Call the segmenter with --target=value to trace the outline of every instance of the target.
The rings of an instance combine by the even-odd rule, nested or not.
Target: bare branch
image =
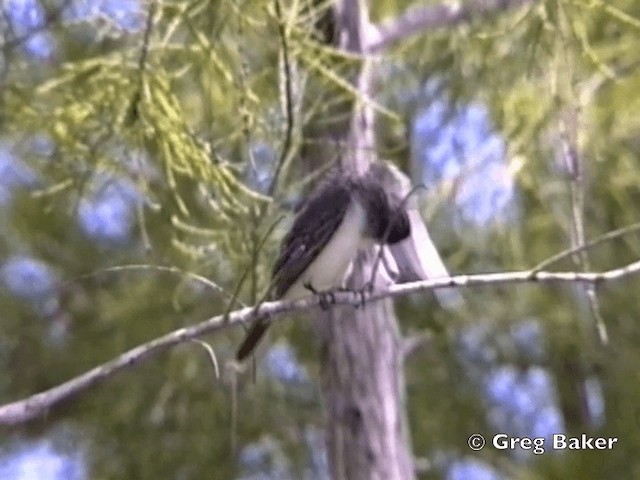
[[[588,250],[579,248],[587,243],[586,239],[584,223],[585,194],[584,163],[577,146],[578,112],[577,108],[572,108],[562,114],[560,121],[560,141],[562,149],[562,155],[569,173],[570,190],[571,196],[572,225],[571,245],[575,251],[574,258],[577,264],[584,272],[590,269]],[[599,339],[604,346],[608,343],[608,335],[605,322],[601,314],[594,284],[588,284],[583,286],[596,326]]]
[[[269,315],[272,321],[280,320],[281,314],[293,311],[306,310],[320,305],[320,298],[311,297],[303,300],[267,302],[258,307],[247,307],[230,313],[225,320],[225,315],[218,315],[190,327],[182,328],[138,346],[101,365],[94,368],[62,384],[22,400],[0,406],[0,424],[9,425],[20,424],[45,414],[49,409],[89,388],[102,382],[119,372],[142,362],[176,345],[190,341],[201,336],[248,323],[260,315]],[[391,286],[388,290],[367,293],[355,292],[336,292],[333,299],[336,305],[360,305],[364,296],[364,301],[373,301],[393,297],[401,297],[412,293],[448,287],[469,287],[529,283],[576,283],[595,284],[609,282],[640,273],[640,259],[623,267],[603,272],[553,272],[528,270],[472,275],[462,275]]]
[[[431,6],[422,6],[410,8],[401,16],[370,26],[367,32],[367,40],[365,50],[370,53],[376,53],[387,48],[394,43],[416,34],[423,33],[427,30],[459,24],[482,15],[496,13],[534,3],[536,0],[475,0],[462,2],[447,2],[441,5]]]
[[[536,271],[546,268],[557,262],[584,250],[589,250],[603,243],[640,231],[640,222],[639,222],[607,233],[593,240],[558,253],[542,261],[531,270]]]
[[[149,271],[175,273],[198,282],[219,293],[234,303],[241,307],[246,307],[246,305],[229,293],[221,286],[201,275],[172,266],[144,264],[130,264],[126,265],[118,265],[101,269],[85,274],[80,275],[66,282],[67,284],[95,277],[104,274],[109,273],[131,271]]]
[[[275,11],[278,23],[278,32],[280,39],[283,66],[284,88],[284,110],[286,114],[286,128],[285,137],[272,179],[268,189],[268,194],[272,196],[277,187],[281,170],[291,152],[294,121],[292,85],[292,71],[289,56],[288,32],[285,24],[285,20],[282,13],[282,8],[280,4],[280,0],[275,0]]]
[[[585,164],[578,145],[578,133],[580,121],[580,109],[576,102],[574,90],[574,80],[571,74],[572,68],[566,68],[573,64],[573,59],[567,48],[558,49],[562,66],[558,65],[558,72],[555,74],[563,80],[559,83],[565,87],[560,87],[559,98],[566,103],[559,116],[559,131],[561,154],[566,169],[569,175],[569,184],[571,203],[571,245],[574,249],[586,243],[585,223]],[[608,335],[604,319],[601,314],[595,286],[587,284],[583,288],[591,311],[595,321],[595,326],[599,340],[603,346],[608,343]],[[568,14],[561,5],[559,11],[560,40],[564,47],[568,42],[568,31],[574,28]],[[584,271],[591,270],[588,249],[583,249],[573,255],[574,263]],[[591,335],[585,331],[585,335]]]
[[[220,372],[216,354],[212,347],[207,343],[201,340],[197,339],[191,339],[192,342],[201,346],[204,348],[213,367],[215,380],[220,380]]]

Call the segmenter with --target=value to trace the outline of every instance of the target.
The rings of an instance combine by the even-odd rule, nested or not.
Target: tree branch
[[[275,316],[287,312],[304,310],[320,305],[320,298],[312,297],[306,299],[291,301],[266,302],[258,308],[248,307],[231,312],[227,318],[223,315],[218,315],[190,327],[182,328],[138,346],[101,365],[94,368],[60,385],[18,401],[0,406],[0,424],[13,425],[22,423],[43,415],[54,406],[109,378],[122,370],[136,365],[174,346],[208,334],[250,322],[258,316],[267,315],[274,320],[281,320]],[[471,275],[463,275],[395,285],[386,290],[368,293],[356,292],[335,292],[334,299],[336,304],[357,306],[364,300],[371,301],[403,296],[417,292],[450,287],[468,287],[528,283],[578,283],[593,284],[609,282],[640,273],[640,259],[623,267],[603,272],[554,272],[529,270]]]
[[[475,1],[455,2],[433,6],[420,6],[407,9],[403,15],[377,24],[370,25],[366,37],[368,41],[364,51],[371,53],[376,53],[387,48],[392,44],[413,35],[423,33],[429,29],[439,28],[458,24],[479,16],[503,11],[534,3],[536,0],[473,0]]]

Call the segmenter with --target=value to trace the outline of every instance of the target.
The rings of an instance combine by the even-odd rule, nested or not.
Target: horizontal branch
[[[269,302],[262,304],[259,308],[247,307],[231,312],[228,316],[218,315],[195,325],[177,330],[138,346],[105,363],[94,368],[62,384],[22,400],[0,406],[0,424],[9,425],[19,424],[43,415],[54,406],[111,377],[120,371],[136,365],[174,346],[208,334],[247,323],[261,315],[268,315],[275,320],[285,312],[305,310],[320,305],[319,297],[310,297],[302,300]],[[417,292],[450,287],[469,287],[525,283],[577,283],[596,284],[617,280],[640,272],[640,260],[624,267],[603,272],[552,272],[531,270],[472,275],[465,275],[394,285],[384,290],[364,294],[364,301],[370,301],[402,296]],[[363,299],[359,293],[347,292],[336,292],[334,296],[335,304],[346,305],[358,305]]]
[[[472,0],[474,1],[454,2],[438,5],[410,7],[401,16],[376,24],[370,25],[367,34],[367,43],[365,51],[372,53],[380,52],[395,42],[417,34],[423,33],[428,30],[454,25],[468,21],[478,16],[497,13],[532,3],[536,0]]]

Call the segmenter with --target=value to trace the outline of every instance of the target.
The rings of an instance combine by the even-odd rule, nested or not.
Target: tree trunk
[[[368,304],[356,310],[352,307],[335,308],[328,314],[331,318],[321,323],[321,342],[322,387],[328,419],[327,440],[330,468],[333,479],[376,479],[387,480],[415,478],[408,431],[405,419],[404,402],[404,382],[401,353],[401,339],[391,301],[385,300]],[[369,279],[373,255],[369,253],[360,257],[348,286],[357,287]]]
[[[404,394],[405,390],[401,352],[401,340],[393,306],[390,300],[367,303],[363,308],[343,307],[331,309],[319,323],[321,347],[322,390],[327,412],[327,441],[330,469],[333,479],[402,480],[415,478],[408,430],[405,418]],[[355,99],[350,130],[347,137],[345,168],[363,173],[375,158],[373,111],[365,102]],[[336,3],[336,22],[340,47],[358,53],[362,53],[363,38],[369,21],[365,1],[342,0]],[[359,288],[370,279],[374,256],[371,251],[359,256],[347,285],[352,288]],[[371,97],[371,72],[369,61],[364,60],[355,84],[361,95]],[[383,277],[382,268],[378,268],[378,277]],[[374,284],[379,285],[382,281],[377,277]]]

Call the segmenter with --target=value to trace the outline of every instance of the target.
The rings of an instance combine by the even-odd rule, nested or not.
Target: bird
[[[273,267],[270,299],[276,300],[290,300],[299,299],[314,293],[327,292],[341,287],[346,273],[359,250],[382,244],[393,245],[409,237],[411,233],[411,224],[406,210],[401,200],[387,192],[379,176],[371,169],[364,174],[348,173],[343,171],[330,173],[298,207],[291,227],[283,240],[278,257]],[[236,360],[241,361],[250,355],[271,324],[267,316],[256,318],[236,353]]]

